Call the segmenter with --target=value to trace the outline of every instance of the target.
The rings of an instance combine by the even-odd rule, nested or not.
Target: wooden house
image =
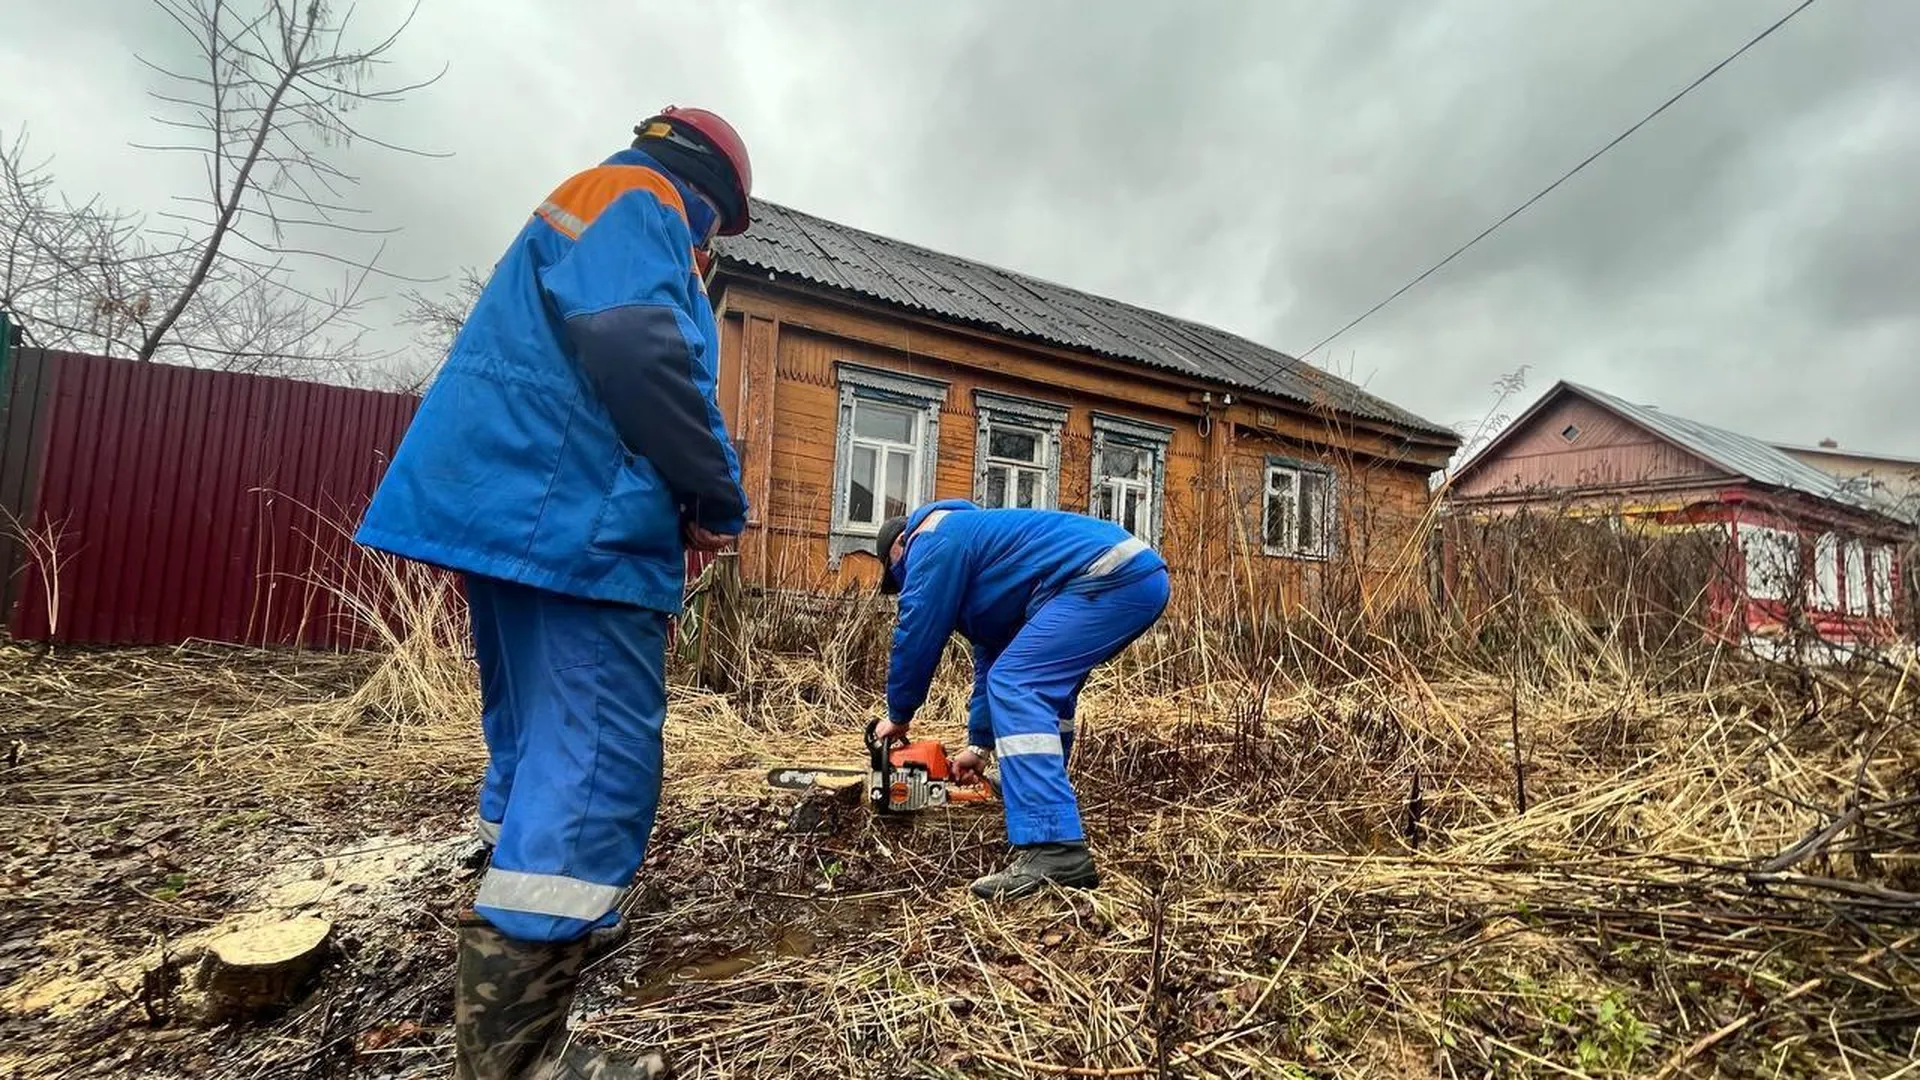
[[[1809,628],[1830,643],[1880,642],[1892,637],[1901,615],[1902,544],[1912,536],[1912,525],[1898,506],[1863,486],[1822,471],[1767,442],[1561,381],[1458,469],[1450,485],[1452,510],[1472,514],[1501,514],[1525,507],[1601,515],[1659,529],[1689,531],[1717,539],[1725,572],[1714,581],[1709,606],[1713,628],[1758,641],[1776,639],[1788,625]]]
[[[722,329],[720,397],[741,457],[751,514],[740,561],[744,580],[761,586],[820,589],[876,580],[873,538],[881,520],[935,498],[966,497],[987,506],[1057,507],[1117,521],[1165,552],[1177,575],[1204,566],[1233,576],[1264,602],[1290,604],[1320,588],[1330,565],[1358,565],[1371,585],[1409,569],[1407,538],[1429,509],[1429,479],[1459,446],[1455,434],[1290,356],[1222,331],[858,230],[769,203],[757,203],[749,232],[719,242],[711,293]]]

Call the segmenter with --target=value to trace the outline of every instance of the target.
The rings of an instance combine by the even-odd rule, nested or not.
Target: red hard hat
[[[685,125],[700,134],[729,164],[738,189],[739,214],[720,224],[720,235],[736,235],[748,228],[748,201],[752,188],[752,169],[745,143],[734,127],[716,113],[705,109],[669,106],[661,110],[659,115]]]

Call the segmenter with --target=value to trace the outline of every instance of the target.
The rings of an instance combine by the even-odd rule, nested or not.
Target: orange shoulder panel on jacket
[[[686,212],[683,200],[671,181],[653,169],[636,165],[601,165],[578,174],[561,184],[535,212],[557,230],[572,239],[577,239],[611,203],[623,195],[636,190],[650,191],[663,205],[670,206],[685,222]]]

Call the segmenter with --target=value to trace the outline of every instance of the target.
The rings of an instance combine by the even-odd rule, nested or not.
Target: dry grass
[[[1912,1075],[1920,1017],[1920,739],[1920,671],[1781,669],[1702,649],[1654,662],[1583,619],[1545,613],[1524,639],[1491,652],[1461,637],[1415,645],[1306,620],[1251,651],[1181,627],[1156,635],[1091,682],[1073,768],[1106,883],[1102,891],[988,908],[963,887],[1003,855],[995,813],[954,810],[903,824],[844,809],[822,835],[786,833],[788,802],[765,791],[759,772],[782,760],[860,759],[856,731],[872,711],[886,615],[867,595],[822,599],[776,598],[728,630],[740,647],[696,657],[698,634],[682,632],[680,657],[724,677],[727,693],[676,686],[669,725],[669,791],[648,866],[628,903],[637,940],[605,965],[583,1026],[598,1038],[668,1047],[691,1076],[1860,1076]],[[333,814],[338,836],[396,816],[445,836],[460,827],[481,759],[458,604],[434,579],[393,568],[373,624],[394,629],[370,656],[335,658],[197,651],[1,657],[0,701],[29,756],[5,773],[3,812],[59,832],[107,804],[122,824],[251,807],[306,823]],[[269,1026],[211,1040],[182,1071],[202,1075],[432,1075],[446,1065],[445,923],[470,882],[424,899],[427,933],[353,951],[310,1001]],[[967,686],[964,664],[948,664],[923,727],[959,739]],[[19,1017],[0,1034],[31,1032],[50,1076],[87,1057],[53,1046],[81,1032]],[[118,919],[201,917],[239,887],[152,908],[125,896]],[[40,943],[85,897],[25,888]],[[84,1034],[94,1051],[142,1025],[132,1001]],[[40,871],[24,842],[8,854],[9,883]],[[228,873],[260,873],[241,844]]]

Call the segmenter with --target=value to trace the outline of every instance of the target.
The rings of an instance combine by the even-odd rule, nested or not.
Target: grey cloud
[[[664,101],[698,102],[726,111],[748,135],[765,195],[837,220],[1224,326],[1285,349],[1305,348],[1477,232],[1792,6],[1541,0],[1074,2],[899,4],[872,0],[577,3],[562,16],[534,0],[469,5],[429,0],[403,52],[414,70],[452,65],[445,80],[380,122],[382,134],[456,154],[449,160],[406,159],[356,146],[348,152],[369,207],[404,230],[389,254],[396,270],[427,276],[490,263],[533,201],[569,171],[620,146],[632,121]],[[1474,422],[1491,406],[1493,379],[1528,364],[1533,394],[1561,376],[1768,437],[1920,452],[1906,403],[1920,398],[1919,203],[1908,196],[1920,171],[1920,6],[1900,0],[1822,2],[1494,237],[1313,359],[1441,422]],[[139,158],[101,149],[143,137],[143,77],[128,63],[32,69],[70,85],[33,98],[26,116],[76,188],[104,176],[126,192]],[[74,48],[106,58],[157,35],[130,0],[73,0],[10,29],[8,49]],[[0,98],[25,101],[9,77],[0,63]],[[87,123],[68,131],[61,100]]]

